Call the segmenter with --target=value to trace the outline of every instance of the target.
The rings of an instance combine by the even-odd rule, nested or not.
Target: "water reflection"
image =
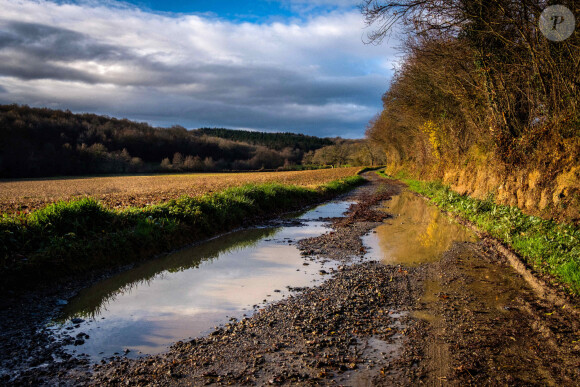
[[[427,203],[424,199],[418,197],[407,191],[403,191],[400,195],[393,196],[392,200],[386,202],[385,211],[396,216],[377,228],[375,233],[370,234],[364,238],[364,243],[371,248],[371,257],[380,260],[386,264],[399,264],[411,266],[427,262],[433,262],[439,260],[443,252],[449,249],[454,241],[476,241],[477,238],[474,233],[446,216],[436,207]]]
[[[149,262],[83,290],[66,306],[55,330],[58,334],[75,337],[81,333],[90,337],[79,347],[69,346],[69,350],[88,354],[95,360],[131,349],[130,355],[162,353],[173,342],[207,333],[216,325],[227,322],[226,316],[240,318],[253,312],[253,305],[278,300],[288,295],[287,286],[309,286],[323,279],[318,272],[323,268],[328,270],[332,263],[309,262],[308,266],[293,243],[299,239],[320,235],[330,229],[318,217],[340,216],[349,208],[350,202],[338,202],[321,206],[301,216],[305,225],[279,228],[260,228],[234,232]],[[81,317],[87,321],[77,324],[70,320]]]
[[[121,273],[80,292],[63,310],[62,314],[58,321],[63,322],[73,317],[94,318],[99,315],[103,309],[107,309],[107,305],[114,303],[118,295],[130,294],[133,289],[141,285],[150,285],[154,279],[166,277],[170,273],[177,273],[185,270],[198,268],[203,261],[212,261],[221,254],[229,252],[233,253],[238,250],[255,245],[260,240],[274,234],[277,229],[267,228],[261,228],[231,233],[224,237],[219,237],[197,246],[173,253],[161,259],[146,262],[132,270]]]
[[[299,215],[296,219],[305,220],[314,220],[322,218],[330,218],[340,216],[348,209],[351,205],[356,203],[356,201],[340,201],[338,202],[331,202]]]

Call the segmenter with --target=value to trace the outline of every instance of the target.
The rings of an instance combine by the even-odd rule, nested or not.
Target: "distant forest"
[[[315,150],[325,146],[333,145],[335,142],[331,139],[292,133],[274,133],[216,128],[200,128],[192,131],[193,133],[217,137],[229,140],[243,142],[255,145],[262,145],[275,150],[281,151],[287,148],[298,148],[305,152]]]
[[[189,130],[182,127],[160,128],[152,127],[148,124],[90,114],[73,114],[72,112],[15,105],[0,105],[0,178],[39,177],[69,175],[134,173],[171,171],[175,172],[186,171],[256,170],[300,167],[304,158],[309,164],[328,165],[361,164],[369,158],[356,153],[362,149],[362,141],[322,138],[290,133],[269,133],[221,129],[205,129]]]

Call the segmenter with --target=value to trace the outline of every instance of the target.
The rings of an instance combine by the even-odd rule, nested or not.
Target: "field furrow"
[[[360,168],[336,168],[319,170],[276,172],[224,173],[208,174],[204,173],[190,174],[130,176],[19,180],[7,181],[0,181],[0,211],[7,213],[18,211],[29,211],[37,209],[60,200],[68,200],[76,198],[91,197],[100,201],[108,208],[142,207],[175,199],[183,195],[198,196],[223,190],[227,188],[252,183],[257,184],[275,182],[302,186],[313,187],[356,174]]]

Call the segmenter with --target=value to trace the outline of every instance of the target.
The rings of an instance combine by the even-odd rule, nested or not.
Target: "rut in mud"
[[[453,381],[460,385],[530,385],[575,386],[580,375],[580,324],[576,313],[539,298],[521,276],[514,271],[487,239],[477,243],[458,243],[445,253],[440,261],[427,267],[423,294],[412,315],[424,321],[423,328],[415,330],[412,342],[424,348],[426,371],[431,380]]]
[[[580,326],[577,312],[569,306],[563,309],[538,296],[487,239],[478,240],[466,230],[408,192],[399,183],[367,174],[370,183],[354,192],[346,199],[356,201],[344,216],[326,220],[332,229],[318,236],[301,238],[296,243],[306,264],[316,261],[335,263],[319,274],[325,281],[314,287],[291,288],[288,297],[270,304],[250,317],[235,319],[206,336],[176,343],[167,353],[136,359],[117,357],[96,366],[36,369],[24,373],[16,382],[22,384],[43,384],[139,385],[148,383],[158,385],[253,385],[276,384],[327,385],[563,385],[574,385],[580,378]]]

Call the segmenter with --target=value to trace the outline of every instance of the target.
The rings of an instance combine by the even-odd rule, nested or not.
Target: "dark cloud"
[[[377,102],[375,96],[368,92],[381,87],[378,83],[380,79],[376,76],[346,77],[322,77],[315,73],[293,71],[276,67],[249,67],[217,65],[219,66],[204,66],[193,69],[181,69],[173,79],[164,79],[163,82],[177,84],[190,82],[194,84],[199,83],[205,86],[201,90],[192,92],[188,95],[195,97],[201,97],[235,104],[250,105],[274,103],[321,105],[339,102],[373,104]]]
[[[313,112],[310,105],[297,105],[290,107],[276,103],[254,106],[227,104],[219,102],[199,100],[193,100],[188,104],[183,99],[165,100],[164,106],[167,110],[161,113],[161,109],[147,111],[147,105],[146,101],[142,106],[134,106],[130,111],[125,113],[136,119],[154,122],[162,126],[169,126],[174,123],[174,117],[180,117],[182,125],[191,128],[206,126],[211,127],[225,127],[248,128],[271,131],[288,131],[332,137],[337,136],[362,137],[369,118],[374,115],[374,110],[360,106],[360,112],[353,112],[338,105],[321,106]],[[380,101],[380,93],[376,98]]]
[[[84,34],[69,30],[41,24],[18,22],[13,21],[5,24],[0,32],[0,50],[12,48],[38,60],[53,60],[66,61],[84,59],[102,61],[114,61],[127,59],[127,55],[117,47],[110,45],[99,43],[89,36]]]
[[[51,79],[62,80],[81,81],[89,83],[97,83],[96,77],[77,70],[71,69],[64,66],[54,65],[47,63],[37,62],[33,57],[19,56],[23,60],[17,60],[13,55],[7,54],[0,53],[0,75],[16,77],[24,80],[39,79]]]
[[[136,60],[133,56],[113,46],[99,43],[87,35],[64,29],[34,23],[10,22],[1,27],[0,34],[0,75],[16,77],[24,80],[37,79],[46,79],[80,81],[88,83],[97,83],[103,80],[96,75],[67,66],[68,63],[80,60],[86,60],[110,62],[125,60]]]

